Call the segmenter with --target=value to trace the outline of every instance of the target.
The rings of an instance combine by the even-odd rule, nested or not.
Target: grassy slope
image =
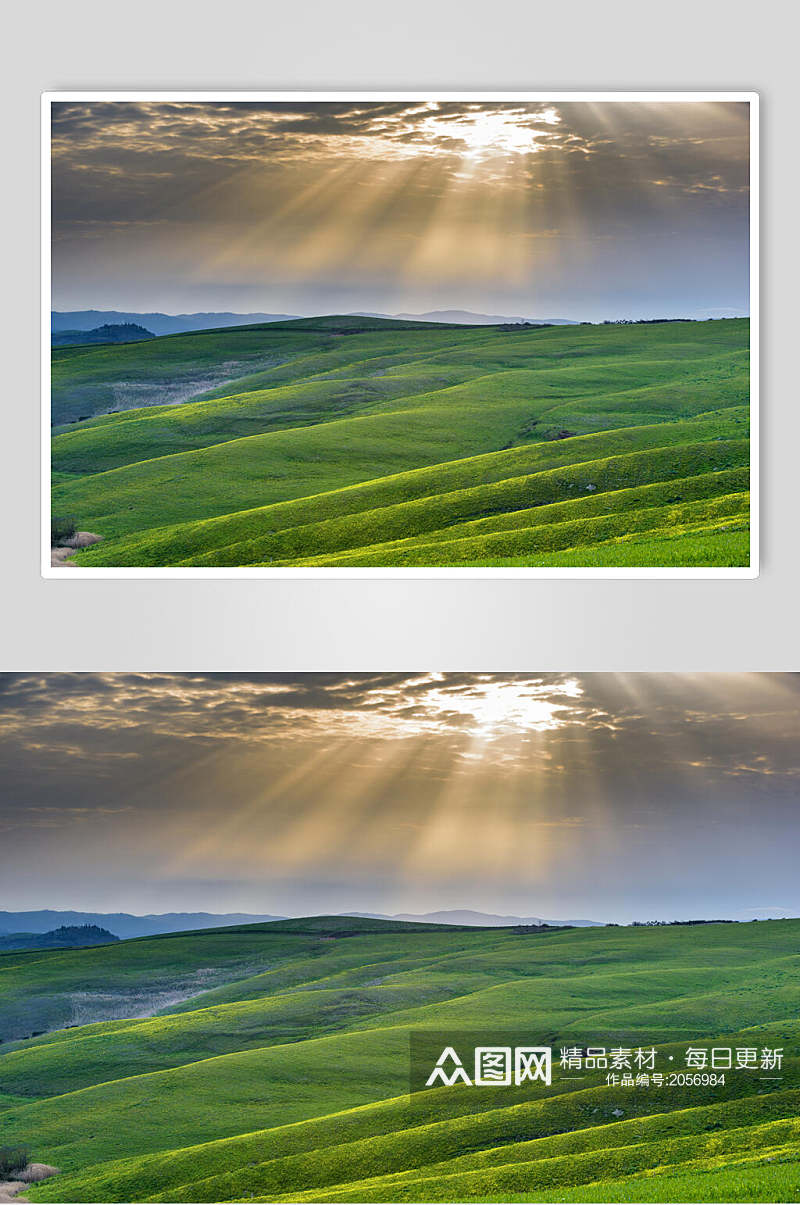
[[[243,1199],[371,1200],[552,1199],[547,1193],[576,1190],[571,1199],[604,1199],[598,1180],[622,1196],[629,1176],[683,1186],[683,1195],[641,1199],[719,1200],[740,1162],[746,1165],[752,1200],[797,1200],[787,1192],[797,1149],[800,1081],[796,1052],[800,1028],[800,921],[658,929],[592,929],[528,936],[507,931],[442,929],[329,919],[139,940],[114,946],[13,959],[0,973],[0,1005],[10,993],[34,996],[49,982],[63,994],[106,982],[118,988],[148,975],[184,977],[214,964],[231,978],[158,1017],[93,1024],[7,1045],[0,1057],[0,1118],[7,1139],[32,1142],[37,1157],[63,1168],[63,1175],[30,1191],[33,1200],[230,1200]],[[409,1030],[515,1029],[532,1016],[540,1040],[660,1045],[679,1062],[687,1042],[721,1037],[723,1045],[784,1045],[789,1056],[782,1081],[768,1082],[740,1072],[723,1089],[699,1088],[687,1093],[605,1088],[601,1071],[577,1083],[556,1078],[550,1090],[437,1090],[406,1096]],[[267,968],[253,970],[256,948]]]
[[[128,409],[140,399],[148,406],[164,392],[180,383],[186,396],[218,395],[222,381],[242,391],[263,383],[279,383],[309,372],[335,369],[348,362],[349,353],[342,354],[341,335],[363,327],[344,318],[336,321],[273,323],[166,336],[141,344],[90,346],[52,349],[52,419],[55,426],[105,414],[108,410]],[[433,330],[433,347],[444,329],[421,323],[396,323],[371,321],[372,339],[379,339],[383,327],[389,331],[388,349],[397,331],[413,330],[424,343],[424,330]]]
[[[132,381],[154,401],[165,382],[197,384],[198,372],[235,374],[224,384],[175,404],[129,409],[56,428],[53,441],[54,513],[74,515],[80,527],[103,534],[103,542],[77,554],[85,565],[423,564],[535,563],[554,552],[577,563],[614,554],[603,529],[576,531],[574,544],[537,538],[512,548],[482,541],[458,548],[388,547],[386,508],[424,502],[426,515],[410,511],[403,539],[428,532],[428,518],[445,508],[444,528],[507,511],[520,513],[520,527],[537,526],[523,512],[589,488],[614,509],[615,478],[607,476],[608,459],[636,448],[642,455],[622,476],[627,486],[646,486],[666,479],[747,466],[747,443],[740,442],[737,459],[726,458],[720,440],[747,440],[747,321],[629,327],[584,327],[512,332],[483,328],[436,328],[363,322],[355,333],[343,334],[340,319],[183,336],[120,348],[92,349],[60,360],[57,389],[90,391]],[[746,515],[735,535],[710,544],[704,515],[652,514],[654,534],[674,541],[668,556],[702,557],[707,546],[715,563],[746,563]],[[549,492],[520,492],[518,478],[568,465],[577,479],[550,482]],[[480,491],[453,498],[454,489],[509,483],[504,506]],[[331,548],[312,525],[340,518],[339,540]],[[288,528],[308,526],[305,542],[283,550]],[[259,358],[282,362],[243,374]],[[627,535],[621,507],[614,535]],[[698,443],[706,460],[697,467]]]

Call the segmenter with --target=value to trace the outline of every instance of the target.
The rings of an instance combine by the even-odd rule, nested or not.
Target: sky
[[[114,912],[231,911],[302,915],[356,911],[387,913],[465,908],[498,914],[606,921],[800,916],[796,854],[800,837],[800,675],[767,674],[182,674],[64,674],[0,675],[0,910],[67,909]]]
[[[721,317],[748,314],[748,105],[730,102],[479,102],[422,100],[320,102],[59,102],[52,109],[53,308],[185,312],[220,310],[298,314],[423,312],[454,308],[513,317],[588,320],[647,317]]]

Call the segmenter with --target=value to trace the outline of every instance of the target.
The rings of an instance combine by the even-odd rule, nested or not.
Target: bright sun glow
[[[551,731],[561,726],[563,713],[571,710],[567,699],[576,697],[580,690],[576,684],[564,683],[556,699],[550,689],[545,696],[536,684],[500,681],[477,685],[468,691],[456,693],[443,689],[430,690],[426,698],[426,705],[440,720],[447,716],[461,720],[474,736],[485,738],[506,733]]]
[[[438,115],[428,116],[421,124],[432,140],[447,138],[463,143],[463,148],[460,152],[465,158],[476,159],[497,155],[533,153],[541,149],[545,142],[539,131],[522,122],[517,114],[500,112],[478,112],[453,121]],[[536,114],[537,121],[546,125],[556,125],[561,119],[557,111],[551,107]]]

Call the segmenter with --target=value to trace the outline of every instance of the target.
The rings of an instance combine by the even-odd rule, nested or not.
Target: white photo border
[[[759,576],[759,175],[759,94],[754,91],[461,91],[416,89],[384,92],[339,90],[335,91],[49,91],[42,93],[41,184],[41,577],[66,581],[82,581],[88,578],[323,579],[443,579],[596,579],[753,579]],[[749,104],[750,119],[750,210],[749,214],[750,300],[750,565],[741,567],[612,567],[604,568],[466,567],[456,568],[412,567],[345,568],[289,567],[202,568],[198,567],[51,567],[51,106],[58,102],[280,102],[417,101],[424,100],[481,102],[621,102],[657,103],[724,102]]]

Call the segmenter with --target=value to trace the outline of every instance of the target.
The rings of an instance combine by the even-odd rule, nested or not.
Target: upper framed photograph
[[[757,449],[758,253],[757,96],[752,93],[111,93],[47,93],[43,98],[42,316],[43,414],[43,574],[69,581],[89,576],[754,577],[758,572]]]

